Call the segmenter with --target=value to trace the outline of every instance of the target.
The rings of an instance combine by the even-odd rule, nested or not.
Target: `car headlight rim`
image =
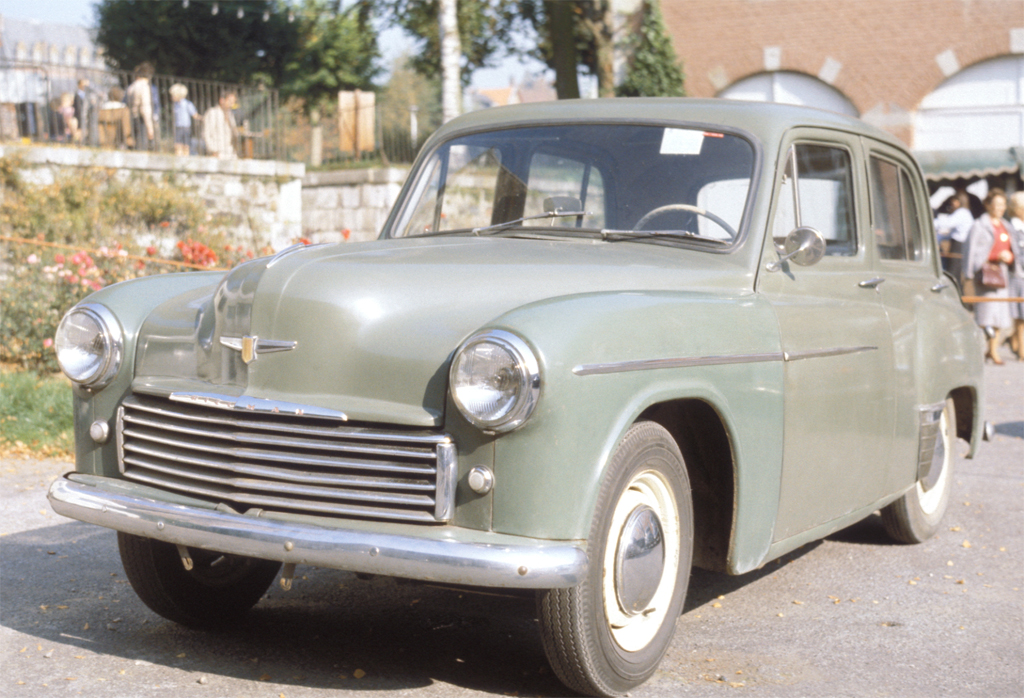
[[[539,363],[531,347],[520,336],[504,330],[489,330],[475,334],[464,341],[454,355],[449,375],[449,382],[454,402],[462,415],[472,424],[486,433],[503,433],[517,429],[529,419],[539,399],[541,381]],[[509,403],[490,418],[474,410],[474,405],[463,398],[468,388],[471,392],[476,386],[460,383],[459,372],[463,361],[483,347],[488,347],[505,353],[511,359],[510,376],[505,374],[504,379],[512,378],[515,382],[514,395]]]
[[[103,305],[92,303],[84,303],[76,306],[67,312],[56,330],[55,347],[58,363],[63,373],[74,383],[85,388],[96,389],[104,387],[110,383],[119,371],[124,353],[123,342],[123,334],[119,323],[113,313]],[[69,343],[69,323],[83,317],[95,325],[95,337],[102,340],[102,352],[91,352],[95,360],[86,362],[86,366],[78,369],[71,360],[75,356],[75,352],[90,354],[90,350],[81,343]]]

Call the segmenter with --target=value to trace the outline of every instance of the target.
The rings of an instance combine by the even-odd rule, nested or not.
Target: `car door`
[[[791,133],[779,156],[785,162],[777,179],[771,223],[775,246],[796,226],[812,226],[826,237],[826,255],[814,266],[799,266],[786,261],[778,271],[759,270],[758,287],[775,308],[784,354],[784,448],[779,510],[774,537],[776,542],[814,529],[817,536],[831,521],[874,503],[885,492],[895,401],[892,385],[892,346],[889,323],[880,299],[866,233],[867,215],[856,202],[867,200],[859,139],[849,134],[805,128]],[[778,252],[766,248],[765,261],[777,259]]]
[[[931,230],[927,194],[913,161],[900,150],[871,139],[864,139],[871,206],[871,227],[877,276],[885,280],[879,284],[879,297],[887,314],[894,345],[893,384],[895,391],[894,441],[890,463],[889,489],[894,492],[905,488],[916,480],[919,451],[922,430],[936,419],[945,398],[944,387],[928,379],[933,353],[952,354],[950,329],[959,322],[950,312],[956,306],[943,296],[959,293],[952,281],[940,273],[934,235]]]

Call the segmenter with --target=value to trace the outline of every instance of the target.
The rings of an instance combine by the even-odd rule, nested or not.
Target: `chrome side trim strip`
[[[844,347],[828,349],[802,351],[798,352],[784,352],[785,361],[789,362],[815,358],[822,358],[854,354],[878,350],[878,346],[858,346],[856,347]]]
[[[785,356],[781,353],[770,353],[678,358],[628,361],[598,364],[586,364],[577,366],[571,371],[576,375],[582,376],[626,372],[672,368],[782,361]]]
[[[581,364],[572,369],[573,374],[581,376],[673,368],[769,362],[783,361],[788,362],[813,358],[831,357],[877,350],[877,346],[857,346],[795,352],[777,352],[699,357],[688,357],[629,361],[595,364]]]
[[[167,502],[148,496],[159,492],[121,480],[76,473],[54,482],[47,496],[55,512],[78,520],[179,545],[279,561],[443,583],[503,588],[565,588],[577,585],[586,577],[588,562],[582,541],[549,542],[517,536],[463,530],[466,540],[459,539],[457,529],[421,529],[436,532],[434,536],[416,535],[413,526],[398,524],[368,530],[355,524],[350,528],[332,528]]]
[[[243,410],[252,412],[290,415],[333,419],[346,422],[348,418],[345,413],[327,408],[317,407],[261,398],[242,396],[237,398],[210,393],[196,392],[178,392],[169,395],[169,400],[206,407],[229,410]]]

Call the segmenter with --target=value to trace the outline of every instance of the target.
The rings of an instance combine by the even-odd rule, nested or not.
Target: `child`
[[[173,104],[174,131],[175,145],[175,154],[179,156],[186,156],[190,154],[190,146],[192,131],[192,120],[200,118],[193,103],[186,98],[187,88],[181,84],[175,84],[170,87],[169,91]]]

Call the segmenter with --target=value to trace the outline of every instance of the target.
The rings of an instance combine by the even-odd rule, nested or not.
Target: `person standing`
[[[949,213],[939,215],[935,221],[936,230],[942,231],[939,237],[940,247],[943,251],[942,262],[943,269],[952,275],[958,283],[962,283],[963,255],[970,231],[974,223],[974,218],[971,213],[969,195],[963,190],[959,190],[946,201],[945,206],[949,207]]]
[[[149,62],[144,62],[135,68],[135,79],[126,91],[126,101],[131,116],[132,132],[136,150],[149,150],[154,139],[154,128],[152,94],[150,80],[154,73],[153,66]]]
[[[1003,190],[995,188],[990,190],[984,201],[986,212],[973,225],[970,232],[964,264],[964,277],[973,279],[977,294],[988,300],[976,303],[975,314],[977,324],[985,329],[989,341],[986,356],[999,366],[1003,363],[999,355],[1002,331],[1011,325],[1010,306],[1004,299],[1008,298],[1007,284],[1010,274],[1021,254],[1017,241],[1008,231],[1009,223],[1002,218],[1007,208],[1007,199]]]
[[[1010,234],[1016,240],[1018,252],[1024,252],[1024,191],[1018,191],[1010,196],[1008,214],[1011,220],[1011,227]],[[1024,302],[1009,302],[1010,314],[1014,324],[1014,333],[1011,339],[1011,347],[1017,355],[1019,360],[1024,361]],[[1019,254],[1016,258],[1008,283],[1008,296],[1019,298],[1024,297],[1024,254]]]
[[[169,92],[172,102],[172,107],[174,126],[175,155],[186,156],[190,154],[190,146],[192,135],[192,120],[200,118],[194,105],[187,97],[188,89],[180,83],[171,86]]]
[[[85,140],[89,145],[89,123],[90,113],[88,98],[89,80],[83,78],[78,81],[76,91],[73,98],[73,106],[74,116],[77,122],[79,136],[77,140],[80,142]]]
[[[238,134],[238,130],[233,111],[236,95],[232,90],[222,94],[217,105],[210,108],[203,116],[203,136],[208,154],[221,159],[232,159],[237,157],[234,144]]]

